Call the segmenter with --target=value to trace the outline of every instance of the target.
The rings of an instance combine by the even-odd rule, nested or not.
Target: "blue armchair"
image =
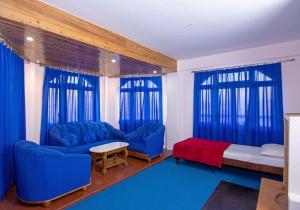
[[[163,151],[164,138],[165,126],[161,124],[144,124],[136,130],[132,132],[125,135],[124,140],[124,141],[129,143],[129,148],[128,146],[129,154],[130,156],[134,156],[140,158],[145,159],[149,161],[153,158],[159,155],[162,155]]]
[[[91,159],[89,155],[83,154],[65,154],[55,150],[46,148],[29,141],[20,141],[15,144],[14,151],[16,171],[16,185],[18,198],[22,201],[28,203],[41,203],[46,206],[49,205],[52,200],[79,189],[85,190],[90,183]]]

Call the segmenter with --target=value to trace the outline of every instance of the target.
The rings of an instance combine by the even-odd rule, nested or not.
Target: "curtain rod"
[[[270,64],[278,63],[289,62],[293,62],[297,59],[293,58],[289,58],[285,59],[277,60],[261,62],[249,64],[237,65],[233,66],[221,67],[207,67],[197,68],[189,69],[185,69],[185,71],[190,70],[192,70],[191,74],[192,73],[203,72],[219,70],[225,70],[229,69],[245,67],[256,66]]]
[[[131,75],[115,76],[111,76],[111,78],[130,78],[135,77],[133,78],[146,77],[151,77],[162,76],[166,74],[164,73],[160,73],[162,74],[157,73],[159,74],[150,74],[136,75],[138,74]]]

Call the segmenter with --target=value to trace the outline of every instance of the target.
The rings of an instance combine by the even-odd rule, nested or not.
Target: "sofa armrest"
[[[116,137],[120,139],[124,139],[126,134],[123,132],[117,129],[113,128],[112,130],[111,128],[111,134]]]

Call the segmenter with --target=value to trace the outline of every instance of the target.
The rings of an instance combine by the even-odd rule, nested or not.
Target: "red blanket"
[[[173,148],[173,157],[178,158],[180,158],[188,160],[195,161],[213,166],[219,167],[220,168],[222,166],[223,154],[225,150],[229,147],[230,143],[226,142],[222,142],[210,140],[200,139],[194,138],[191,138],[184,140],[175,144]]]

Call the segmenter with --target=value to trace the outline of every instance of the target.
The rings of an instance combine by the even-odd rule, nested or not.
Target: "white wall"
[[[105,102],[104,104],[105,98],[105,77],[100,77],[100,87],[99,85],[100,91],[100,118],[101,120],[105,118]]]
[[[178,86],[178,82],[177,73],[168,73],[166,77],[167,89],[166,87],[167,97],[167,106],[166,127],[166,133],[165,131],[166,139],[166,146],[168,149],[172,148],[174,142],[178,141],[178,112],[178,90],[179,90]]]
[[[42,94],[44,75],[44,69],[45,68],[33,63],[25,63],[24,70],[25,68],[25,98],[26,120],[26,139],[39,143],[40,137],[41,118],[42,104]]]
[[[289,151],[288,166],[289,164],[288,173],[288,195],[290,203],[289,208],[291,210],[293,210],[300,209],[300,171],[299,156],[300,140],[299,142],[300,136],[300,115],[292,115],[288,118],[289,120]]]
[[[101,120],[109,123],[116,128],[119,128],[119,94],[120,82],[120,78],[113,78],[105,77],[105,98],[103,103],[100,104],[103,105],[104,103],[105,109],[105,114],[103,119]]]
[[[172,126],[167,125],[168,139],[168,149],[172,149],[174,143],[192,136],[193,124],[193,95],[194,75],[191,71],[202,68],[228,67],[238,65],[269,61],[281,59],[287,57],[292,57],[296,59],[296,61],[292,62],[283,63],[282,67],[283,87],[283,95],[284,109],[285,113],[300,112],[300,99],[298,91],[300,90],[300,40],[297,41],[289,42],[236,51],[197,58],[178,61],[178,72],[173,74],[168,81],[168,104],[173,104],[167,107],[173,110],[171,115],[168,114],[167,122],[172,124]],[[178,97],[171,96],[169,95],[174,94]],[[174,133],[178,133],[176,138]],[[167,112],[170,113],[169,109]],[[178,127],[175,126],[176,123]]]

